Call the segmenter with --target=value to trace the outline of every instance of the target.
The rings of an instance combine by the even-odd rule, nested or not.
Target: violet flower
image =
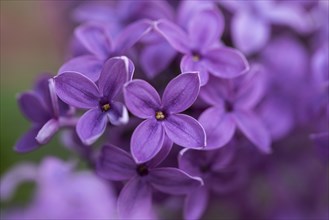
[[[263,96],[265,85],[261,70],[263,70],[258,66],[254,66],[249,73],[245,75],[246,77],[235,80],[236,81],[223,80],[213,77],[206,86],[203,87],[200,92],[200,97],[206,102],[212,106],[204,111],[198,119],[205,129],[207,136],[207,149],[212,149],[224,146],[226,144],[232,139],[237,128],[239,128],[246,137],[264,153],[271,153],[270,145],[271,141],[270,135],[260,117],[254,113],[253,109],[258,103]]]
[[[13,220],[22,219],[113,219],[117,218],[116,207],[115,207],[117,199],[111,184],[107,183],[90,171],[81,171],[77,172],[73,171],[74,164],[72,162],[66,163],[56,158],[49,157],[42,160],[40,166],[25,163],[17,166],[1,177],[0,192],[0,197],[1,201],[8,200],[13,196],[19,185],[27,181],[36,183],[36,189],[32,199],[29,203],[27,207],[23,208],[22,207],[5,212],[1,211],[1,219]]]
[[[222,46],[218,47],[219,38],[223,30],[223,22],[221,21],[221,17],[215,9],[207,9],[198,12],[189,23],[187,33],[183,31],[180,27],[169,21],[163,19],[155,22],[154,29],[165,38],[172,47],[184,55],[181,61],[180,66],[182,72],[193,71],[199,71],[201,81],[201,85],[206,85],[210,73],[218,77],[225,78],[233,78],[245,73],[249,68],[248,63],[244,56],[238,51],[232,48],[224,47]]]
[[[101,176],[107,179],[117,181],[128,181],[121,191],[118,200],[118,214],[120,218],[127,219],[133,218],[136,219],[144,219],[151,209],[152,205],[152,193],[154,190],[173,195],[184,195],[201,186],[203,183],[201,179],[197,177],[193,177],[176,168],[166,167],[157,168],[157,167],[167,155],[172,147],[172,143],[170,140],[166,139],[162,148],[158,155],[152,160],[147,163],[136,163],[130,154],[112,145],[104,146],[102,149],[97,168],[97,173]]]
[[[200,219],[203,213],[206,209],[211,196],[213,193],[220,194],[230,193],[240,187],[245,180],[246,176],[243,167],[233,163],[235,156],[235,150],[234,146],[229,146],[212,151],[203,151],[187,149],[182,150],[179,155],[179,168],[181,169],[190,175],[199,177],[203,179],[204,185],[193,191],[186,197],[184,207],[184,219]]]
[[[113,41],[111,37],[107,26],[103,24],[91,23],[84,24],[75,29],[75,36],[80,45],[79,49],[87,52],[71,59],[61,66],[58,72],[60,74],[64,72],[78,72],[86,76],[90,79],[95,82],[99,79],[104,63],[110,58],[115,56],[122,55],[145,35],[151,31],[152,27],[152,21],[144,19],[133,23],[125,28]]]
[[[271,24],[288,26],[302,33],[308,32],[311,28],[311,18],[303,8],[298,5],[294,5],[287,3],[279,3],[272,0],[265,1],[217,1],[234,14],[231,26],[232,38],[235,46],[243,52],[249,54],[257,52],[266,45],[271,35]]]
[[[205,131],[198,121],[187,115],[179,113],[189,108],[194,102],[199,94],[200,86],[200,81],[197,73],[184,73],[171,80],[165,89],[161,100],[159,95],[153,87],[145,81],[141,80],[134,80],[128,83],[124,87],[124,96],[127,107],[131,113],[140,118],[145,119],[135,130],[131,138],[131,150],[133,158],[139,163],[145,162],[153,158],[160,150],[166,136],[175,143],[181,146],[191,148],[200,148],[205,146],[206,142]]]
[[[51,79],[51,75],[47,74],[43,74],[37,81],[33,91],[24,92],[18,96],[18,103],[21,110],[25,117],[29,119],[32,123],[30,130],[21,137],[16,143],[14,148],[16,152],[25,153],[36,149],[42,145],[48,143],[61,126],[71,125],[73,121],[69,118],[72,116],[72,109],[67,105],[58,99],[56,95],[53,81]]]
[[[84,144],[89,145],[96,141],[104,132],[107,124],[109,122],[114,125],[117,125],[127,123],[128,119],[127,111],[125,107],[122,103],[115,101],[117,96],[120,94],[124,83],[131,79],[134,71],[134,65],[126,56],[110,58],[105,64],[97,84],[96,84],[84,75],[76,72],[65,72],[59,75],[54,78],[57,95],[65,102],[77,108],[90,109],[79,120],[76,127],[77,133]]]

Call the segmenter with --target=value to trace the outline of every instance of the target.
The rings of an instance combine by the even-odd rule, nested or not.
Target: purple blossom
[[[234,164],[233,162],[235,158],[235,150],[234,146],[229,146],[212,151],[202,151],[187,149],[182,150],[179,155],[179,168],[191,175],[201,177],[204,181],[204,185],[192,192],[186,197],[184,207],[184,219],[200,219],[203,213],[206,209],[212,193],[222,194],[229,193],[239,188],[245,180],[246,175],[244,174],[245,170],[241,165]]]
[[[116,100],[117,96],[121,93],[122,87],[124,83],[131,79],[134,71],[134,65],[126,56],[110,58],[105,64],[97,84],[96,84],[84,75],[76,72],[65,72],[59,75],[54,78],[57,95],[65,102],[77,108],[89,109],[79,120],[76,127],[77,133],[84,144],[89,145],[96,141],[104,132],[107,124],[109,122],[114,125],[119,125],[128,122],[128,116],[127,111],[124,105]]]
[[[233,78],[245,73],[249,68],[248,63],[244,56],[238,51],[232,48],[222,46],[218,46],[218,40],[223,31],[223,23],[222,18],[216,9],[206,9],[199,12],[192,17],[188,24],[187,33],[178,26],[167,20],[159,20],[154,25],[154,29],[165,38],[172,47],[184,55],[180,63],[181,72],[195,71],[199,71],[201,81],[201,85],[206,85],[210,73],[218,77],[225,78]]]
[[[70,125],[71,121],[70,117],[72,113],[72,109],[67,105],[58,99],[55,93],[54,83],[51,79],[51,75],[47,74],[43,74],[38,79],[35,85],[34,90],[22,93],[18,97],[18,103],[21,110],[25,117],[31,121],[32,125],[29,131],[22,136],[17,142],[14,147],[15,151],[22,153],[31,151],[36,149],[42,145],[48,143],[55,133],[63,126]]]
[[[115,206],[116,199],[112,185],[108,184],[91,172],[87,171],[73,172],[73,163],[66,163],[58,159],[49,157],[44,159],[40,166],[28,163],[21,164],[15,167],[1,178],[0,191],[0,197],[2,201],[10,199],[19,185],[27,181],[36,183],[36,190],[32,200],[26,208],[15,209],[1,214],[2,219],[16,220],[19,219],[112,219],[117,217]]]
[[[118,213],[121,218],[125,219],[129,218],[138,219],[145,219],[145,215],[148,216],[152,206],[152,193],[154,190],[173,195],[185,195],[203,184],[201,178],[193,177],[176,168],[166,167],[156,168],[167,155],[172,147],[172,143],[170,140],[166,139],[161,150],[154,159],[146,163],[138,163],[126,152],[112,145],[104,146],[102,149],[97,168],[97,173],[101,176],[107,179],[117,181],[128,181],[121,191],[118,200]]]
[[[149,84],[145,81],[141,80],[134,80],[128,83],[124,87],[124,96],[127,107],[131,113],[140,118],[145,119],[135,130],[131,138],[131,150],[133,158],[139,163],[143,163],[153,158],[160,150],[166,136],[175,143],[181,146],[191,148],[200,148],[205,146],[206,142],[205,131],[198,121],[190,116],[183,114],[178,114],[189,108],[194,102],[199,94],[200,86],[200,81],[197,73],[183,73],[170,81],[165,89],[161,100],[156,90]]]
[[[270,38],[271,34],[271,25],[284,25],[292,28],[302,33],[308,32],[311,28],[311,19],[308,13],[303,8],[298,5],[294,5],[286,3],[279,3],[272,0],[266,1],[246,1],[242,2],[234,1],[219,1],[225,8],[234,13],[231,26],[232,38],[235,46],[246,54],[257,52],[264,47]]]
[[[75,36],[79,45],[77,50],[86,52],[80,54],[79,52],[77,57],[71,59],[61,66],[58,72],[60,74],[64,72],[78,72],[86,76],[90,79],[95,82],[99,79],[104,63],[110,58],[115,56],[124,54],[124,53],[144,36],[152,30],[152,22],[146,19],[137,21],[126,27],[113,41],[107,26],[103,24],[91,23],[84,24],[78,27],[75,31]],[[73,52],[73,54],[77,52]]]
[[[236,79],[235,81],[223,80],[213,77],[206,86],[203,87],[200,92],[200,97],[206,102],[212,106],[204,111],[198,119],[205,129],[207,136],[207,149],[212,149],[224,146],[226,144],[232,139],[237,128],[255,145],[264,153],[271,153],[270,145],[271,141],[270,135],[260,118],[253,110],[263,96],[265,86],[262,74],[262,69],[258,66],[254,66],[248,74],[244,78]]]

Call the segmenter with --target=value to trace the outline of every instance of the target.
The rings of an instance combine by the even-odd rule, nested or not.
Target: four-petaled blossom
[[[209,73],[222,78],[233,78],[243,74],[250,68],[245,57],[238,51],[232,48],[221,46],[219,46],[219,38],[223,31],[223,23],[222,18],[215,9],[207,9],[199,12],[195,15],[189,23],[187,33],[183,31],[180,27],[169,21],[163,19],[155,22],[154,29],[165,38],[174,49],[184,54],[180,64],[181,70],[182,72],[193,71],[199,71],[202,86],[207,83],[209,77]]]
[[[223,80],[216,78],[212,78],[209,82],[200,92],[200,97],[206,102],[212,106],[204,111],[198,119],[205,129],[207,136],[207,148],[212,149],[224,146],[226,144],[232,139],[237,127],[238,127],[247,138],[263,152],[267,153],[271,152],[270,144],[271,142],[271,138],[269,133],[259,116],[254,113],[253,108],[258,104],[264,93],[264,81],[262,75],[261,68],[258,66],[254,66],[248,74],[243,78],[235,80],[235,81]]]
[[[205,132],[199,122],[190,116],[179,113],[189,108],[194,102],[199,94],[200,86],[200,81],[197,73],[183,73],[170,81],[165,89],[161,100],[159,95],[153,87],[145,81],[141,80],[134,80],[127,83],[124,87],[124,96],[126,105],[130,112],[139,118],[146,119],[134,131],[131,138],[131,151],[135,160],[140,163],[145,162],[153,158],[160,150],[166,136],[175,143],[181,146],[191,148],[199,148],[204,147],[206,143]]]
[[[166,167],[157,168],[157,165],[163,161],[169,152],[172,146],[172,142],[170,140],[166,139],[161,151],[150,161],[146,163],[137,163],[128,153],[121,149],[111,145],[103,146],[97,165],[97,173],[101,176],[107,179],[117,181],[128,181],[121,191],[118,200],[118,213],[121,218],[126,219],[132,218],[136,219],[145,219],[145,216],[148,216],[152,206],[152,191],[154,190],[173,195],[185,195],[204,184],[200,178],[191,176],[181,170],[176,168]]]
[[[76,127],[77,133],[83,143],[89,145],[96,141],[104,132],[109,121],[114,125],[126,124],[128,120],[128,114],[124,105],[116,100],[117,96],[121,93],[124,83],[131,79],[134,71],[134,65],[126,56],[110,58],[104,65],[103,69],[97,84],[96,84],[84,75],[76,72],[65,72],[59,75],[54,78],[57,95],[65,102],[77,108],[90,109],[79,120]]]
[[[235,146],[228,146],[215,150],[207,151],[203,151],[188,149],[181,150],[179,157],[179,168],[181,169],[190,175],[199,177],[203,179],[204,185],[193,191],[186,197],[184,207],[184,219],[200,219],[207,206],[211,193],[223,194],[232,192],[241,186],[246,179],[245,165],[241,166],[238,164],[234,163],[234,161],[236,154]]]
[[[48,143],[54,134],[58,131],[60,127],[69,124],[71,119],[69,119],[73,110],[67,105],[58,99],[56,95],[53,82],[50,74],[43,74],[37,81],[34,90],[22,93],[18,97],[18,103],[21,110],[25,117],[32,121],[32,128],[18,140],[14,147],[15,151],[23,153],[31,151],[39,147],[40,145]]]

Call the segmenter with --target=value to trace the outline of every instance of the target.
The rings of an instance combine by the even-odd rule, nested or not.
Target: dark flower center
[[[165,119],[165,115],[164,112],[160,111],[157,111],[155,114],[155,118],[158,120],[164,120]]]
[[[149,171],[147,166],[145,164],[141,164],[137,166],[136,170],[139,176],[144,176],[148,175]]]
[[[234,110],[234,106],[233,106],[232,102],[228,101],[225,101],[225,110],[228,112],[232,112]]]
[[[106,111],[110,110],[111,107],[109,103],[107,103],[102,105],[101,106],[101,110],[104,112],[108,112]]]
[[[194,51],[192,53],[192,59],[195,63],[196,62],[200,61],[201,57],[201,56],[198,52]]]

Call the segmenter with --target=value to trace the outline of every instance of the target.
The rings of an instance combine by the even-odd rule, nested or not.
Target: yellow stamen
[[[157,111],[155,116],[157,120],[163,120],[165,117],[164,113],[162,111],[158,111],[158,113]]]
[[[192,59],[194,60],[192,61],[198,62],[200,59],[200,57],[196,55],[194,55]]]
[[[111,107],[110,104],[104,104],[102,107],[103,112],[104,111],[108,111],[110,108]]]

